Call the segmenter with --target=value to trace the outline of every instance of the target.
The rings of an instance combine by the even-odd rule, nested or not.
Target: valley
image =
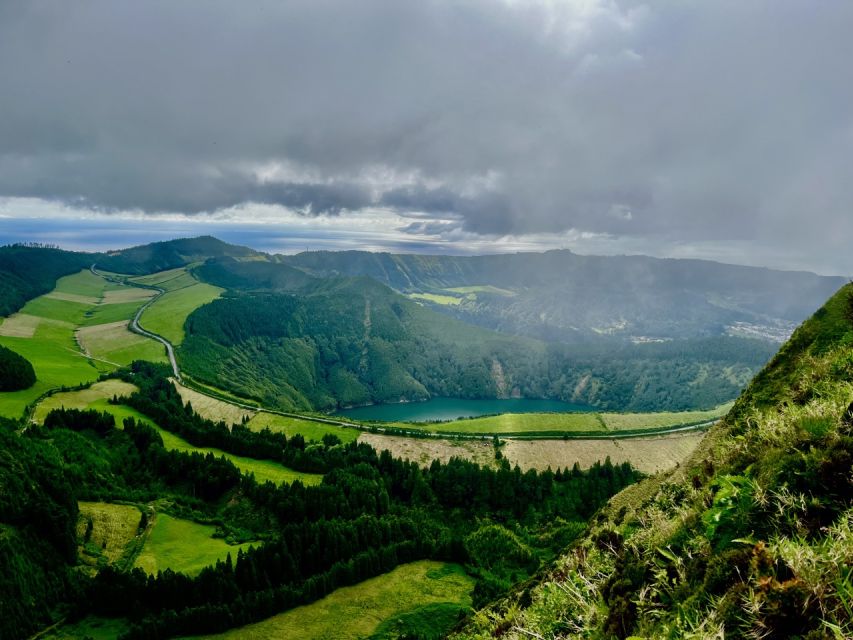
[[[98,603],[83,607],[84,618],[63,621],[43,637],[64,638],[83,633],[102,638],[200,635],[204,637],[360,637],[442,636],[473,608],[483,607],[550,563],[585,530],[587,520],[626,485],[675,473],[699,451],[709,429],[732,413],[732,396],[772,349],[763,342],[740,338],[676,339],[640,345],[570,347],[481,329],[422,307],[447,301],[398,293],[365,277],[317,277],[273,258],[206,242],[202,250],[185,241],[182,254],[166,247],[139,248],[93,260],[96,265],[59,278],[53,289],[27,302],[0,324],[0,342],[31,361],[38,382],[24,391],[0,392],[5,448],[20,447],[17,466],[47,459],[56,495],[69,495],[52,517],[68,525],[46,544],[59,551],[18,560],[32,568],[8,593],[45,589],[57,566],[86,569]],[[445,293],[470,302],[483,294],[515,299],[519,293],[492,285],[458,285]],[[25,617],[8,611],[8,628],[33,630],[56,619],[51,612],[29,608]],[[212,585],[213,578],[247,597],[240,612]],[[34,541],[35,529],[13,527],[14,536]],[[145,257],[165,268],[151,271]],[[164,343],[175,353],[173,369]]]

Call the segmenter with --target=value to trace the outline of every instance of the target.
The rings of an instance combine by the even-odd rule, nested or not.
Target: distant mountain
[[[277,259],[314,275],[366,275],[453,317],[507,333],[566,342],[590,341],[607,336],[638,342],[702,336],[737,335],[781,341],[804,319],[846,282],[843,278],[724,264],[710,261],[654,258],[642,256],[583,256],[564,249],[542,253],[522,253],[466,257],[389,254],[355,251],[302,253]]]
[[[117,273],[136,275],[146,274],[181,267],[213,257],[226,257],[245,258],[260,257],[264,255],[249,248],[229,244],[210,236],[195,237],[148,244],[106,253],[103,257],[98,257],[97,265],[100,269]]]

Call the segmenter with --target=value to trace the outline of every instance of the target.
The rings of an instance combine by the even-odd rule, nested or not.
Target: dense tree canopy
[[[0,346],[0,391],[14,391],[28,388],[34,384],[36,380],[36,375],[31,363],[25,358],[19,354],[5,347]]]

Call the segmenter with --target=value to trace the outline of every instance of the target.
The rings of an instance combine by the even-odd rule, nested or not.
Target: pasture
[[[205,638],[220,640],[244,639],[255,640],[274,638],[281,640],[300,640],[313,639],[346,640],[364,638],[395,638],[405,634],[411,637],[439,637],[449,630],[459,611],[469,608],[474,581],[457,565],[431,561],[420,561],[399,566],[390,572],[352,586],[338,589],[322,599],[256,623]]]
[[[94,616],[88,616],[79,621],[62,624],[39,635],[37,640],[78,640],[82,639],[101,640],[114,640],[129,629],[129,623],[123,619],[113,619]]]
[[[284,433],[288,438],[299,433],[307,440],[321,441],[324,435],[330,434],[336,436],[345,444],[357,440],[361,432],[356,429],[336,426],[313,421],[279,415],[266,412],[260,412],[248,422],[248,427],[254,431],[260,431],[267,428],[274,432]]]
[[[727,403],[710,410],[702,411],[667,412],[651,413],[606,413],[601,416],[608,430],[612,431],[674,427],[700,423],[715,420],[724,416],[734,403]]]
[[[75,391],[55,393],[39,402],[34,411],[33,420],[40,424],[51,410],[59,408],[76,409],[96,409],[100,411],[107,411],[116,416],[117,424],[122,424],[117,415],[122,415],[122,419],[130,414],[117,414],[112,411],[113,407],[117,408],[122,405],[110,405],[107,401],[114,396],[121,397],[128,396],[138,390],[135,385],[116,379],[111,379],[96,383],[85,389]]]
[[[129,331],[127,319],[112,323],[83,327],[77,330],[76,335],[78,342],[84,353],[98,359],[120,366],[128,365],[135,360],[146,360],[154,362],[168,362],[164,346],[160,343],[147,337]]]
[[[137,535],[142,513],[136,506],[97,502],[78,502],[79,512],[77,527],[77,535],[81,548],[80,558],[85,562],[90,558],[96,566],[102,558],[107,564],[113,564],[122,558]],[[90,522],[92,524],[87,541],[86,534]]]
[[[240,545],[230,545],[222,539],[213,537],[216,527],[173,517],[163,513],[157,513],[154,517],[154,523],[134,566],[142,569],[150,575],[167,569],[192,575],[199,573],[203,568],[225,559],[230,554],[235,561],[238,550],[250,548],[254,543],[244,543]]]
[[[458,305],[462,302],[462,298],[456,296],[428,293],[411,293],[406,296],[409,298],[416,301],[426,301],[437,304],[449,306],[453,306]]]
[[[166,289],[166,292],[144,311],[140,319],[140,325],[147,330],[165,338],[175,346],[180,344],[184,337],[184,325],[188,316],[196,309],[218,298],[224,290],[218,287],[197,281],[184,269],[182,274],[175,274],[165,280],[159,281],[151,276],[144,277],[151,283]],[[144,279],[137,279],[140,283]]]
[[[218,422],[223,421],[229,425],[241,423],[244,418],[251,418],[256,415],[256,411],[243,408],[225,401],[198,392],[172,379],[175,387],[184,403],[190,403],[196,413],[207,419]]]
[[[561,432],[581,432],[604,431],[605,428],[598,413],[535,413],[517,414],[507,413],[498,415],[429,424],[418,425],[418,428],[438,433],[449,432],[477,434],[504,434],[513,433],[520,434],[552,431]],[[394,426],[411,428],[411,424],[395,423]]]
[[[505,297],[513,297],[517,295],[516,292],[490,285],[474,285],[472,286],[467,286],[450,288],[446,288],[445,291],[457,294],[469,295],[473,293],[475,298],[477,293],[484,293],[504,296]]]
[[[691,454],[705,435],[700,432],[681,433],[626,439],[539,439],[535,440],[507,439],[501,449],[503,455],[513,466],[517,463],[522,470],[535,469],[539,470],[571,467],[576,463],[582,468],[588,468],[596,462],[603,462],[608,456],[614,464],[629,462],[640,471],[651,474],[674,468]],[[416,438],[369,433],[362,433],[358,439],[380,451],[387,449],[394,455],[427,467],[434,458],[445,462],[455,456],[484,465],[495,465],[494,450],[491,442],[482,440],[449,440],[433,438]]]
[[[23,413],[27,405],[49,390],[64,386],[75,386],[96,380],[100,373],[111,370],[135,356],[156,357],[155,347],[160,349],[156,342],[142,339],[129,332],[112,333],[107,351],[95,346],[88,355],[82,351],[76,339],[75,331],[85,325],[115,317],[117,310],[122,319],[127,319],[142,302],[104,303],[106,297],[126,287],[106,281],[86,270],[60,279],[52,292],[29,301],[19,312],[3,320],[0,326],[0,344],[18,352],[32,363],[37,377],[37,383],[27,390],[0,394],[0,415],[18,417]],[[127,346],[126,351],[121,347],[122,340]]]

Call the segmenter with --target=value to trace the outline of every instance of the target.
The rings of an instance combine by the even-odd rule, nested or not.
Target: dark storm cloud
[[[465,230],[485,234],[560,232],[569,228],[637,237],[665,236],[674,241],[752,239],[840,251],[853,232],[853,161],[852,2],[775,0],[701,2],[436,0],[297,0],[290,2],[5,2],[0,6],[0,194],[76,203],[93,209],[196,213],[253,202],[279,204],[311,216],[383,206],[407,213],[457,219]]]

